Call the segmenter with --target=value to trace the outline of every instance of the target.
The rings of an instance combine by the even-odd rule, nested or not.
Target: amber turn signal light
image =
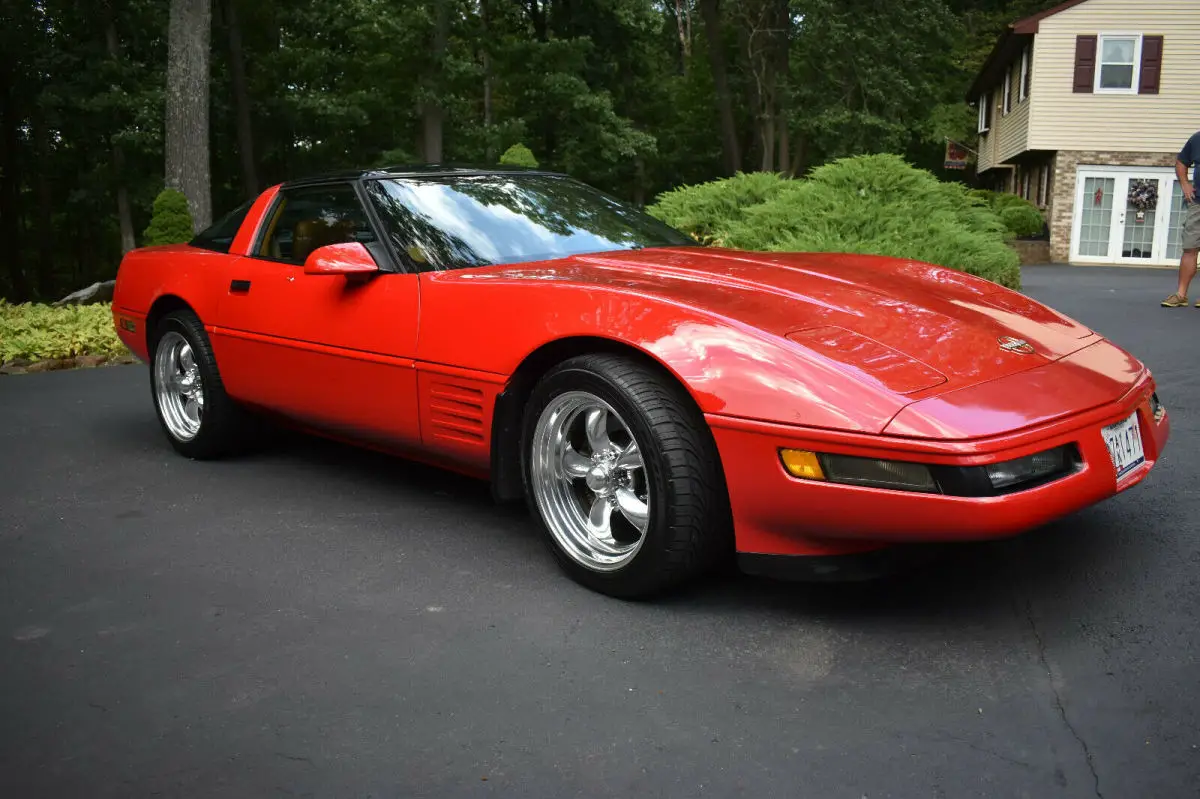
[[[789,449],[780,449],[780,455],[783,465],[792,476],[805,479],[822,480],[826,479],[817,454],[810,451]]]

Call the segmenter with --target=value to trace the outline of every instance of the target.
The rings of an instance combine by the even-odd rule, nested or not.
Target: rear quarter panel
[[[248,252],[265,213],[279,190],[276,185],[263,192],[251,207],[227,254],[177,244],[139,248],[127,253],[120,263],[115,283],[112,310],[118,336],[136,354],[145,360],[148,356],[148,333],[146,319],[157,301],[166,297],[176,297],[191,307],[209,330],[214,325],[218,304],[226,289],[229,266]]]

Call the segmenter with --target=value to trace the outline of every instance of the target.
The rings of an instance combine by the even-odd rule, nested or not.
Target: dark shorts
[[[1200,249],[1200,197],[1197,197],[1198,202],[1193,202],[1185,207],[1185,216],[1181,231],[1181,242],[1183,251]]]

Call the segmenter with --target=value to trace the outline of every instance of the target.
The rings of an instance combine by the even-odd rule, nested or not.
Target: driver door
[[[230,394],[241,401],[279,413],[305,425],[354,438],[370,438],[413,448],[420,444],[414,359],[418,332],[419,276],[396,270],[367,216],[358,187],[347,181],[282,189],[265,218],[263,233],[248,255],[232,265],[216,319],[222,375]],[[368,278],[305,274],[304,263],[309,254],[323,245],[354,241],[364,243],[382,269]]]

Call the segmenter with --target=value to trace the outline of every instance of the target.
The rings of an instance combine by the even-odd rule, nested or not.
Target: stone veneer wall
[[[1068,263],[1070,256],[1070,242],[1074,210],[1073,206],[1076,190],[1076,168],[1081,165],[1096,166],[1174,166],[1177,153],[1078,151],[1058,151],[1055,157],[1050,190],[1052,199],[1048,219],[1050,231],[1050,256],[1054,263]]]

